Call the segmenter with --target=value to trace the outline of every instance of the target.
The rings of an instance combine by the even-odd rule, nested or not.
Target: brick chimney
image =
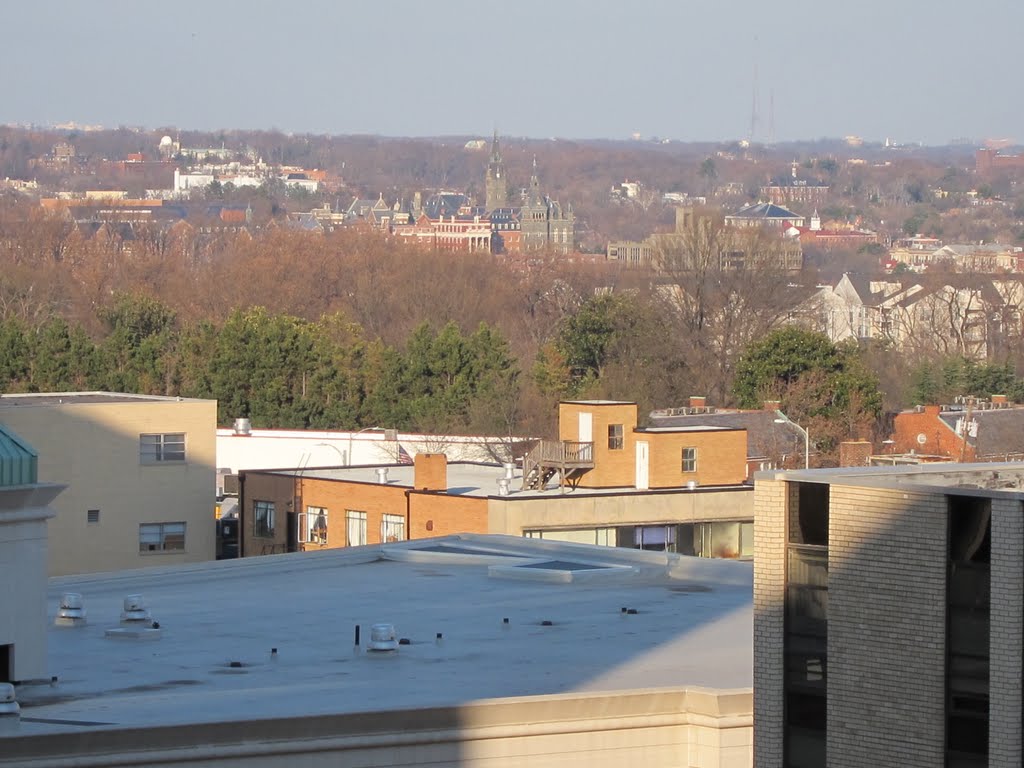
[[[689,401],[689,408],[706,408],[706,396],[690,396]]]
[[[938,416],[941,412],[941,406],[937,404],[930,404],[924,406],[924,413],[934,416]]]
[[[873,450],[871,442],[864,440],[859,440],[855,441],[844,441],[840,443],[839,462],[839,467],[851,467],[868,466]]]
[[[416,490],[439,491],[447,491],[447,459],[445,453],[416,453],[414,460],[414,486]]]

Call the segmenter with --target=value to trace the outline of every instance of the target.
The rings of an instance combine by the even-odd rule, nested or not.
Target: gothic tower
[[[508,190],[503,162],[500,151],[497,130],[495,130],[492,145],[492,149],[487,169],[485,184],[485,192],[486,198],[485,203],[487,212],[508,207]]]

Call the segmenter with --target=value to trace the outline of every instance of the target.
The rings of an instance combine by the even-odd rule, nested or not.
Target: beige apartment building
[[[57,514],[49,522],[49,574],[53,576],[198,562],[215,559],[215,526],[214,517],[216,401],[101,392],[10,394],[0,395],[0,423],[33,446],[38,454],[38,481],[68,486],[52,505]]]
[[[973,768],[1022,765],[1022,631],[1024,627],[1024,462],[857,468],[761,473],[755,481],[754,681],[755,696],[755,767],[766,768],[785,766],[844,768],[874,766]]]

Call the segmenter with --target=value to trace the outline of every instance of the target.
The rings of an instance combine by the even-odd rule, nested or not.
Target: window
[[[387,543],[405,540],[405,519],[403,515],[388,514],[384,514],[381,525],[381,543]]]
[[[100,519],[100,509],[88,509],[87,512],[87,524],[98,524]]]
[[[328,544],[328,526],[327,522],[328,510],[320,507],[308,506],[305,513],[300,513],[298,517],[298,540],[302,543],[309,543],[324,546]]]
[[[608,448],[611,450],[622,450],[624,446],[623,428],[623,424],[612,424],[608,426]]]
[[[273,502],[256,500],[253,506],[253,518],[254,524],[253,535],[256,537],[267,538],[273,538],[275,531],[275,506]]]
[[[172,523],[151,523],[139,525],[139,545],[140,553],[149,553],[175,551],[183,551],[185,547],[186,522],[174,522]]]
[[[346,512],[346,546],[358,546],[367,544],[367,512],[348,510]]]
[[[140,445],[140,464],[151,464],[163,462],[179,462],[185,460],[185,433],[168,433],[166,434],[143,434],[139,435]]]
[[[692,472],[696,472],[697,468],[697,448],[693,447],[682,448],[682,471],[685,473]]]

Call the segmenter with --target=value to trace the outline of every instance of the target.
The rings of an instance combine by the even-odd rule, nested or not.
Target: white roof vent
[[[159,639],[162,631],[158,622],[152,620],[143,596],[135,594],[124,597],[123,610],[120,616],[120,626],[106,630],[105,636],[114,638],[137,639]]]
[[[510,481],[507,477],[502,477],[497,480],[499,496],[508,496],[510,493]]]
[[[370,639],[368,646],[368,650],[374,652],[392,652],[397,651],[398,647],[394,625],[386,623],[379,623],[371,626]]]
[[[78,593],[66,593],[61,596],[58,612],[54,622],[55,626],[75,627],[86,625],[86,612],[84,608],[82,596]]]
[[[388,484],[388,467],[380,467],[376,469],[377,478],[378,484]]]
[[[233,430],[235,435],[240,436],[249,436],[251,433],[251,422],[249,418],[235,418],[233,425]]]
[[[20,707],[16,699],[14,686],[9,682],[0,683],[0,735],[13,735],[17,733],[20,723]]]
[[[698,482],[695,480],[691,480],[686,483],[686,488],[689,490],[695,490],[698,486]]]

